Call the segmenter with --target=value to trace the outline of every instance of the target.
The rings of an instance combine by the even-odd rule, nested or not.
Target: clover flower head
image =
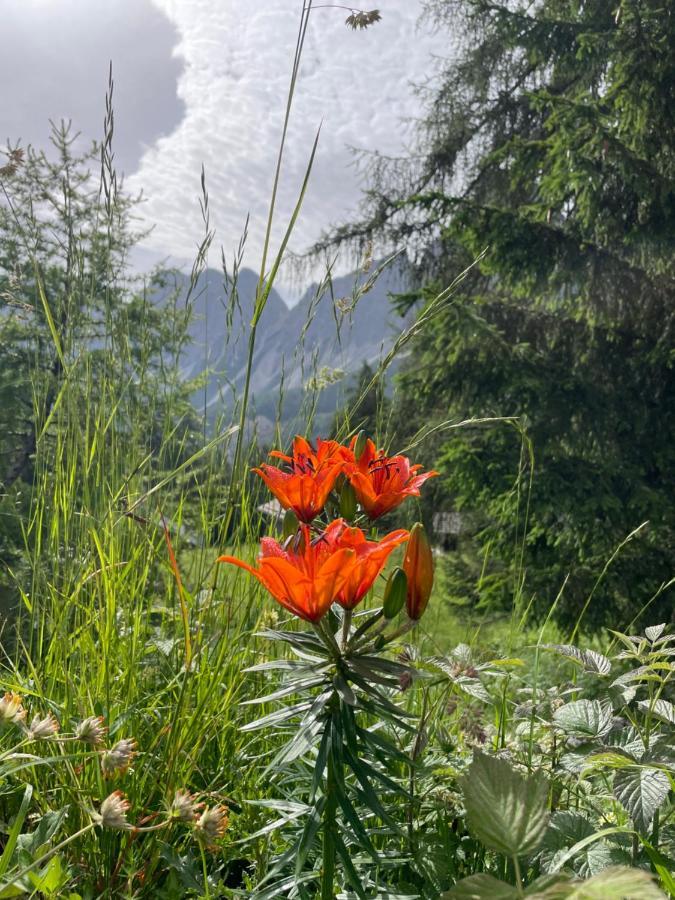
[[[78,724],[75,730],[75,735],[77,739],[83,742],[94,746],[98,746],[103,743],[107,730],[106,726],[103,723],[103,717],[99,716],[90,716]]]
[[[219,806],[205,808],[197,820],[195,826],[195,830],[199,838],[203,839],[207,846],[213,846],[224,834],[228,825],[228,811],[225,806],[217,805]]]
[[[14,692],[9,691],[0,700],[0,725],[5,726],[12,724],[20,724],[25,718],[26,712],[22,704],[22,697]]]
[[[30,724],[26,729],[26,735],[29,740],[42,740],[51,738],[55,736],[59,729],[59,721],[50,713],[42,719],[38,715],[34,716]]]
[[[133,827],[126,821],[126,815],[131,805],[121,791],[117,790],[112,793],[102,802],[97,818],[99,824],[104,827],[116,829],[130,829]]]
[[[170,813],[171,817],[183,822],[194,822],[198,815],[204,804],[196,801],[196,796],[185,790],[180,789],[176,791],[172,804],[170,807]]]
[[[127,770],[136,752],[136,743],[134,739],[122,739],[116,743],[113,747],[103,753],[101,760],[101,766],[104,776],[109,777],[118,772],[123,772]]]

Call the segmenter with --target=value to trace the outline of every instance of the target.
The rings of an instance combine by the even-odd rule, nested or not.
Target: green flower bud
[[[412,527],[403,563],[403,568],[407,576],[407,598],[406,605],[409,618],[415,621],[419,620],[426,609],[433,585],[433,573],[434,567],[432,550],[423,525],[418,522]]]
[[[358,434],[354,445],[353,452],[355,460],[358,461],[363,454],[366,448],[368,438],[366,432],[362,429]]]
[[[286,539],[296,534],[299,527],[299,522],[297,516],[290,508],[285,514],[282,527],[283,538]]]
[[[389,620],[395,618],[402,609],[406,601],[407,593],[407,577],[402,568],[396,567],[392,572],[387,582],[384,594],[383,607],[384,617]]]
[[[353,487],[349,481],[345,481],[341,489],[339,506],[341,516],[349,522],[353,521],[356,515],[357,507],[357,501],[355,492]]]

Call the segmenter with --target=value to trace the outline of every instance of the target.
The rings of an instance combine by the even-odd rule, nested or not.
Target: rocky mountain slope
[[[404,323],[391,307],[390,294],[405,289],[400,268],[388,268],[369,290],[358,296],[367,279],[363,274],[336,277],[329,287],[310,286],[296,305],[289,308],[276,290],[272,290],[258,327],[252,371],[251,388],[254,411],[264,431],[275,418],[283,376],[283,420],[288,421],[296,415],[309,389],[321,387],[316,411],[325,418],[332,415],[342,395],[365,362],[375,366],[391,346]],[[195,404],[213,422],[222,411],[232,408],[241,395],[245,381],[249,329],[258,277],[252,270],[244,269],[239,274],[235,298],[219,270],[207,269],[200,276],[191,294],[192,316],[190,326],[191,343],[185,349],[182,362],[185,378],[195,378],[207,372],[205,386],[194,397]],[[173,291],[183,303],[189,287],[189,276],[179,272],[171,274],[168,286],[157,292],[156,303],[167,303]]]

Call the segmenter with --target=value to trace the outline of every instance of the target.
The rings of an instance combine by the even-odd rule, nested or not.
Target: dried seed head
[[[26,712],[22,704],[22,697],[14,692],[6,692],[0,700],[0,725],[20,724],[25,718]]]
[[[97,817],[98,823],[104,827],[118,829],[129,829],[133,827],[126,821],[126,814],[131,806],[122,791],[116,790],[111,794],[102,802],[99,813]]]
[[[381,15],[379,10],[375,9],[370,11],[352,11],[345,21],[346,25],[354,30],[358,29],[363,30],[381,20]]]
[[[103,717],[99,716],[91,716],[79,723],[75,730],[75,735],[77,739],[94,746],[98,746],[103,743],[107,732],[107,728],[103,723]]]
[[[101,759],[101,765],[104,776],[109,777],[118,772],[124,772],[129,766],[136,751],[136,743],[134,739],[122,739],[115,744],[112,748],[104,752]]]
[[[15,174],[18,169],[24,162],[24,152],[23,148],[16,148],[7,152],[8,162],[4,165],[0,167],[0,177],[11,176]]]
[[[39,716],[35,716],[32,720],[30,724],[26,729],[26,736],[31,740],[42,740],[51,738],[59,731],[59,723],[50,712],[47,716],[41,719]]]
[[[228,811],[226,807],[222,806],[217,806],[210,808],[206,807],[197,820],[195,826],[195,830],[199,838],[203,839],[207,846],[213,846],[224,834],[228,825]]]
[[[194,822],[197,817],[198,813],[205,804],[197,802],[195,796],[187,791],[178,789],[176,792],[170,808],[170,813],[171,817],[183,822]]]

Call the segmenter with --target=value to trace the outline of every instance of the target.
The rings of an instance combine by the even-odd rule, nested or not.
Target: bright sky
[[[178,264],[190,261],[204,231],[199,206],[201,166],[205,168],[215,235],[211,263],[219,264],[221,244],[230,259],[248,212],[251,217],[245,264],[257,270],[301,7],[297,0],[3,0],[3,53],[0,57],[0,80],[6,100],[0,113],[0,137],[44,145],[50,118],[70,117],[86,137],[100,137],[108,62],[112,58],[115,77],[116,155],[129,189],[144,193],[143,215],[155,228],[145,243],[142,263],[165,257]],[[323,127],[312,179],[291,248],[301,252],[332,224],[348,220],[357,210],[361,188],[349,145],[391,155],[402,152],[412,133],[404,121],[419,114],[419,101],[411,87],[434,73],[433,55],[446,53],[447,39],[418,24],[422,0],[379,0],[382,22],[358,33],[345,27],[346,10],[315,6],[308,31],[278,203],[280,226],[291,213],[319,123]]]

